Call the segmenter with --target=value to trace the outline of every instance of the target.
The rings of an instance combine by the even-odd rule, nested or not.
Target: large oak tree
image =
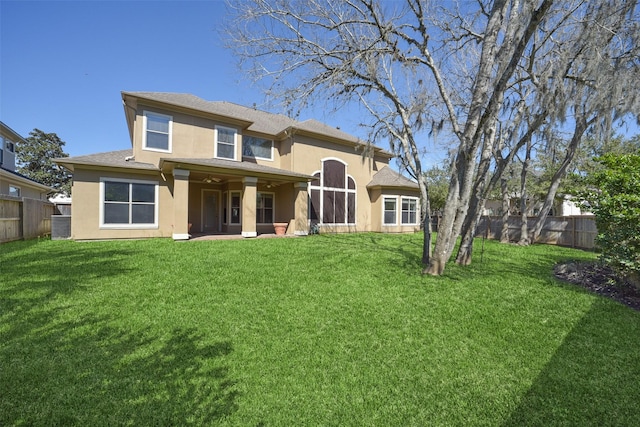
[[[586,131],[608,131],[612,122],[638,107],[639,38],[637,0],[534,0],[480,0],[467,2],[414,0],[383,1],[371,0],[244,0],[230,4],[234,17],[227,30],[228,44],[239,55],[249,75],[265,82],[269,96],[297,109],[329,99],[337,105],[357,103],[369,114],[362,121],[371,128],[370,141],[387,140],[409,173],[417,179],[421,192],[423,213],[429,213],[428,192],[421,157],[428,133],[445,131],[452,141],[453,158],[449,186],[435,246],[430,257],[429,220],[425,221],[424,261],[428,261],[424,273],[441,275],[453,251],[456,238],[462,233],[463,241],[456,260],[463,264],[471,262],[472,238],[484,201],[516,153],[535,139],[559,129],[572,129],[566,156],[557,171],[544,203],[546,210]]]

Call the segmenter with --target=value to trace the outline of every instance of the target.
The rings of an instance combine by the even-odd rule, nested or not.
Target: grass
[[[40,241],[17,242],[0,245],[0,425],[216,425],[229,426],[498,425],[503,426],[636,425],[640,386],[640,313],[556,281],[550,271],[560,259],[593,260],[591,253],[550,246],[516,247],[487,241],[481,263],[478,244],[475,263],[466,269],[451,264],[442,278],[420,276],[421,235],[312,235],[306,238],[187,242],[163,240],[94,242]]]

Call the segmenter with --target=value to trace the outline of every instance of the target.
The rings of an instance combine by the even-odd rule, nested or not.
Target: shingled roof
[[[384,166],[381,170],[376,173],[371,181],[367,186],[367,188],[384,187],[419,189],[419,188],[417,183],[405,177],[387,166]]]
[[[123,97],[129,96],[173,105],[246,122],[248,126],[246,130],[276,136],[290,130],[294,130],[321,135],[351,143],[355,145],[366,144],[367,142],[331,126],[313,119],[298,121],[281,114],[271,113],[225,101],[207,101],[192,94],[159,92],[125,92],[121,93]],[[379,147],[373,147],[375,151],[392,156],[389,152]]]
[[[247,129],[251,131],[273,135],[277,135],[286,129],[295,125],[298,122],[283,115],[270,113],[225,101],[207,101],[192,94],[180,93],[150,92],[122,92],[123,96],[129,95],[135,97],[166,103],[212,114],[219,116],[242,120],[253,123]]]
[[[139,162],[132,159],[133,151],[131,148],[126,150],[122,150],[98,153],[87,155],[62,158],[52,159],[57,163],[72,171],[75,164],[93,166],[106,166],[130,169],[159,170],[157,167],[152,164]]]

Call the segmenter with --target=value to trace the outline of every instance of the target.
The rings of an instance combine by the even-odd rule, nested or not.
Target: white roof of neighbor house
[[[49,198],[49,202],[56,204],[71,204],[72,200],[71,197],[65,195],[60,193],[59,193]]]

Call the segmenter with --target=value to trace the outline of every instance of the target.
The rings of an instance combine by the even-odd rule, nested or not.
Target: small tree
[[[636,285],[640,286],[640,215],[640,155],[623,155],[607,154],[597,159],[605,167],[589,175],[586,180],[591,189],[581,195],[589,204],[591,209],[595,216],[598,233],[597,241],[602,252],[601,258],[620,273],[633,281]]]
[[[49,186],[60,192],[64,193],[68,195],[71,193],[71,176],[64,170],[53,162],[54,158],[68,157],[68,154],[64,152],[63,148],[65,144],[55,133],[46,133],[36,128],[30,132],[30,136],[25,139],[26,143],[19,142],[16,146],[16,152],[18,163],[18,172],[27,177],[42,184]]]

